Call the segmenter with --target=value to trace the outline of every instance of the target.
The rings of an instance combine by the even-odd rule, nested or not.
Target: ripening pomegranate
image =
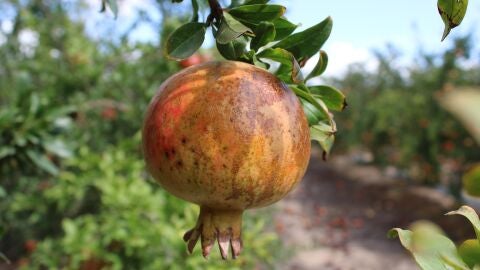
[[[308,124],[299,100],[289,88],[272,74],[255,66],[239,62],[226,61],[205,63],[184,69],[164,82],[150,104],[145,118],[143,130],[143,148],[148,170],[165,189],[178,197],[199,205],[200,213],[196,226],[185,234],[184,239],[187,243],[190,254],[200,237],[204,257],[208,256],[214,243],[218,241],[222,257],[226,259],[231,245],[233,259],[237,257],[242,249],[241,232],[242,215],[244,210],[269,205],[281,199],[299,182],[305,172],[310,157],[310,138]]]

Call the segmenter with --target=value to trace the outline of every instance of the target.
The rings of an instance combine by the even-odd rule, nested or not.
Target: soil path
[[[314,154],[306,175],[300,186],[279,204],[280,210],[275,218],[275,227],[286,246],[292,249],[292,258],[279,269],[321,270],[414,270],[419,268],[400,245],[398,240],[388,239],[386,235],[389,229],[396,227],[406,228],[411,222],[421,219],[431,220],[437,223],[455,239],[462,239],[471,233],[471,226],[461,218],[443,216],[443,214],[458,207],[452,198],[432,189],[402,185],[402,181],[388,180],[376,167],[355,165],[346,158],[337,158],[327,163],[320,160],[318,154]]]

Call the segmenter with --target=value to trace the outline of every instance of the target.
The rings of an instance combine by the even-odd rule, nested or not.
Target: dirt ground
[[[433,189],[422,187],[413,187],[402,184],[401,180],[388,179],[376,167],[355,165],[347,157],[339,157],[327,162],[320,160],[319,155],[314,153],[307,173],[299,187],[286,198],[279,203],[279,211],[275,218],[275,227],[282,239],[284,244],[292,250],[292,258],[278,269],[311,270],[402,270],[419,269],[399,243],[398,239],[388,239],[386,235],[389,229],[396,227],[406,228],[411,222],[421,219],[431,220],[437,223],[454,239],[464,239],[468,236],[473,236],[470,225],[460,217],[447,217],[443,214],[458,207],[453,198]]]

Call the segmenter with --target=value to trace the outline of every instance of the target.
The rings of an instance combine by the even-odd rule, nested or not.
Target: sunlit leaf
[[[326,41],[330,35],[332,29],[333,23],[331,18],[327,17],[326,19],[318,24],[303,31],[292,35],[282,40],[273,47],[276,48],[282,48],[292,53],[298,61],[301,61],[309,58],[319,51]]]
[[[244,5],[231,9],[227,12],[238,20],[254,24],[258,24],[263,21],[272,21],[282,16],[285,12],[286,8],[280,5],[273,5],[257,4],[252,5]]]
[[[327,156],[329,154],[334,143],[335,138],[334,134],[335,134],[334,128],[333,127],[323,123],[320,122],[310,127],[310,131],[311,139],[317,141],[320,145]]]
[[[244,5],[252,5],[261,4],[265,4],[269,2],[269,0],[249,0],[245,1]]]
[[[228,13],[224,12],[222,21],[218,30],[216,33],[216,41],[221,44],[225,44],[230,42],[236,39],[240,36],[245,33],[249,34],[253,34],[252,30],[238,21],[234,18]]]
[[[335,88],[331,86],[324,85],[321,85],[317,86],[309,86],[309,88],[311,92],[314,97],[322,99],[322,100],[330,110],[341,111],[346,107],[346,100],[345,96],[342,92]]]
[[[468,0],[438,0],[437,5],[438,10],[445,25],[444,31],[441,40],[442,42],[446,38],[452,29],[460,25],[466,13],[468,5]]]
[[[463,206],[459,209],[455,211],[451,211],[445,215],[461,215],[468,219],[471,223],[473,226],[478,239],[480,242],[480,220],[478,215],[473,208],[470,207],[465,205],[466,206]]]
[[[285,38],[294,32],[298,25],[292,23],[286,19],[285,19],[281,17],[272,21],[275,27],[276,32],[275,41],[277,41],[281,40]]]
[[[268,48],[257,54],[258,58],[264,58],[272,60],[278,62],[282,64],[286,71],[288,70],[288,77],[282,76],[284,74],[277,74],[280,78],[287,82],[299,83],[303,81],[303,78],[300,67],[294,56],[289,52],[283,49],[279,48],[271,49],[273,48]]]
[[[480,143],[480,89],[474,88],[476,89],[455,89],[455,91],[449,91],[442,94],[438,96],[441,105],[449,111],[458,118],[469,131],[476,140],[479,145]]]
[[[389,237],[394,238],[399,236],[401,243],[413,256],[418,265],[424,270],[448,270],[452,269],[469,270],[469,267],[463,262],[458,253],[455,244],[445,236],[437,232],[427,228],[425,229],[411,231],[398,228],[396,228],[389,231]]]
[[[165,47],[167,56],[172,59],[179,60],[187,58],[200,48],[203,43],[205,37],[206,29],[205,24],[196,22],[191,22],[183,25],[172,33],[169,37],[166,43]]]
[[[328,65],[328,56],[326,52],[322,50],[320,50],[319,55],[319,59],[316,65],[312,71],[307,77],[306,79],[307,81],[312,78],[317,77],[323,74],[325,71]]]

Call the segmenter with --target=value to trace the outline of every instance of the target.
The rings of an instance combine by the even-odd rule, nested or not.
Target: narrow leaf
[[[54,175],[58,174],[58,170],[56,166],[45,156],[35,151],[31,150],[27,150],[26,153],[29,158],[36,166],[45,171],[53,175]]]
[[[272,60],[281,63],[284,68],[289,71],[290,78],[282,78],[288,83],[292,82],[297,84],[303,81],[303,78],[300,67],[294,56],[289,52],[283,49],[279,48],[274,49],[268,48],[257,54],[258,58],[264,58]],[[282,77],[280,73],[280,79]]]
[[[301,32],[292,35],[282,40],[273,47],[276,48],[282,48],[292,53],[298,61],[301,61],[309,58],[319,51],[326,41],[330,35],[332,28],[333,23],[331,18],[327,17],[325,20],[316,25]]]
[[[303,99],[314,106],[318,111],[317,118],[321,119],[322,120],[328,120],[331,126],[334,126],[332,118],[326,106],[323,101],[319,99],[315,99],[309,92],[302,89],[297,85],[289,85],[289,86],[292,90],[298,97]]]
[[[465,217],[470,221],[474,228],[478,240],[480,241],[480,221],[479,217],[473,208],[470,207],[465,205],[466,206],[463,206],[459,209],[458,210],[447,213],[446,215],[461,215]]]
[[[274,20],[273,21],[276,31],[275,41],[278,41],[283,39],[287,37],[294,32],[298,25],[294,24],[287,20],[281,17]]]
[[[255,4],[253,5],[245,5],[230,9],[228,12],[234,17],[238,20],[250,23],[257,24],[263,21],[272,21],[280,17],[285,13],[286,9],[284,6],[278,5]]]
[[[325,51],[321,50],[320,49],[319,55],[319,59],[315,67],[312,71],[307,77],[306,79],[307,81],[312,78],[322,75],[325,71],[327,67],[328,63],[328,56]]]
[[[243,34],[246,33],[250,35],[253,34],[252,30],[238,21],[234,18],[228,13],[224,12],[222,21],[218,30],[216,34],[216,41],[221,44],[225,44],[230,42],[234,40]]]
[[[118,8],[117,1],[115,0],[108,0],[108,4],[113,13],[115,18],[117,18],[118,12]]]
[[[203,43],[205,37],[206,29],[205,24],[196,22],[191,22],[181,26],[181,27],[175,30],[169,37],[166,43],[165,47],[167,56],[172,59],[179,60],[187,58],[200,48]]]
[[[261,4],[265,4],[269,2],[269,0],[248,0],[242,5],[252,5]]]
[[[312,94],[315,98],[319,98],[322,99],[330,110],[341,111],[347,106],[345,95],[342,92],[335,88],[330,86],[322,85],[318,85],[320,86],[309,86],[309,88]]]
[[[250,48],[256,51],[260,48],[266,45],[274,40],[276,34],[275,27],[273,23],[264,21],[265,22],[262,22],[256,27],[255,32],[255,36],[252,40],[250,46]]]

